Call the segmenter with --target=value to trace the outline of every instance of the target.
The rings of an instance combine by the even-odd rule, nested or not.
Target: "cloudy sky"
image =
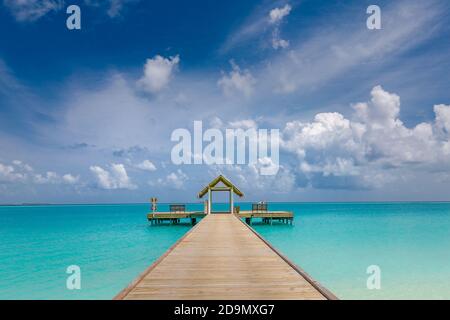
[[[381,8],[382,30],[370,30],[366,27],[367,9],[374,1],[194,1],[92,0],[73,1],[53,0],[0,0],[0,203],[47,202],[55,203],[146,202],[151,195],[163,201],[196,201],[195,194],[215,175],[222,173],[242,188],[247,200],[292,201],[357,201],[450,200],[450,3],[446,0],[376,1]],[[264,128],[281,130],[280,169],[276,176],[260,176],[257,165],[174,165],[171,160],[171,133],[178,128],[192,129],[194,120],[202,120],[204,128]],[[81,7],[81,30],[66,29],[67,7],[75,3]]]

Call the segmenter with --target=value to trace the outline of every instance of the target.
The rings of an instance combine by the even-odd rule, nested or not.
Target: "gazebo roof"
[[[240,197],[244,196],[242,192],[233,184],[226,178],[222,175],[219,175],[200,191],[198,195],[198,198],[202,198],[208,191],[208,189],[213,189],[220,182],[221,182],[228,188],[226,189],[231,189],[234,193]],[[216,191],[221,191],[220,188],[216,188]]]

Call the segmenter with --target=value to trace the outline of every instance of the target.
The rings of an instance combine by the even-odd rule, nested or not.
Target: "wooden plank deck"
[[[234,215],[230,214],[213,214],[207,216],[184,236],[130,285],[117,295],[114,299],[236,299],[240,300],[267,299],[334,299],[334,295],[322,287],[275,250],[252,229]]]

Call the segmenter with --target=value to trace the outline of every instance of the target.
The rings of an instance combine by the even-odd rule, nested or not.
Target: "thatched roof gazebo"
[[[218,191],[219,192],[229,192],[230,213],[233,213],[234,202],[233,199],[233,193],[241,197],[245,196],[233,183],[222,175],[219,175],[200,191],[197,198],[203,198],[208,193],[208,202],[207,213],[210,214],[212,206],[212,192]]]

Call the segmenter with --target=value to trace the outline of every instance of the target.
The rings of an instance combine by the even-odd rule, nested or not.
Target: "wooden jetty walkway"
[[[229,299],[244,300],[263,299],[267,300],[276,299],[337,299],[334,295],[309,277],[305,272],[297,267],[277,251],[251,228],[234,214],[226,213],[222,214],[208,214],[184,236],[132,283],[117,295],[114,299],[172,299],[176,300],[187,299]]]

